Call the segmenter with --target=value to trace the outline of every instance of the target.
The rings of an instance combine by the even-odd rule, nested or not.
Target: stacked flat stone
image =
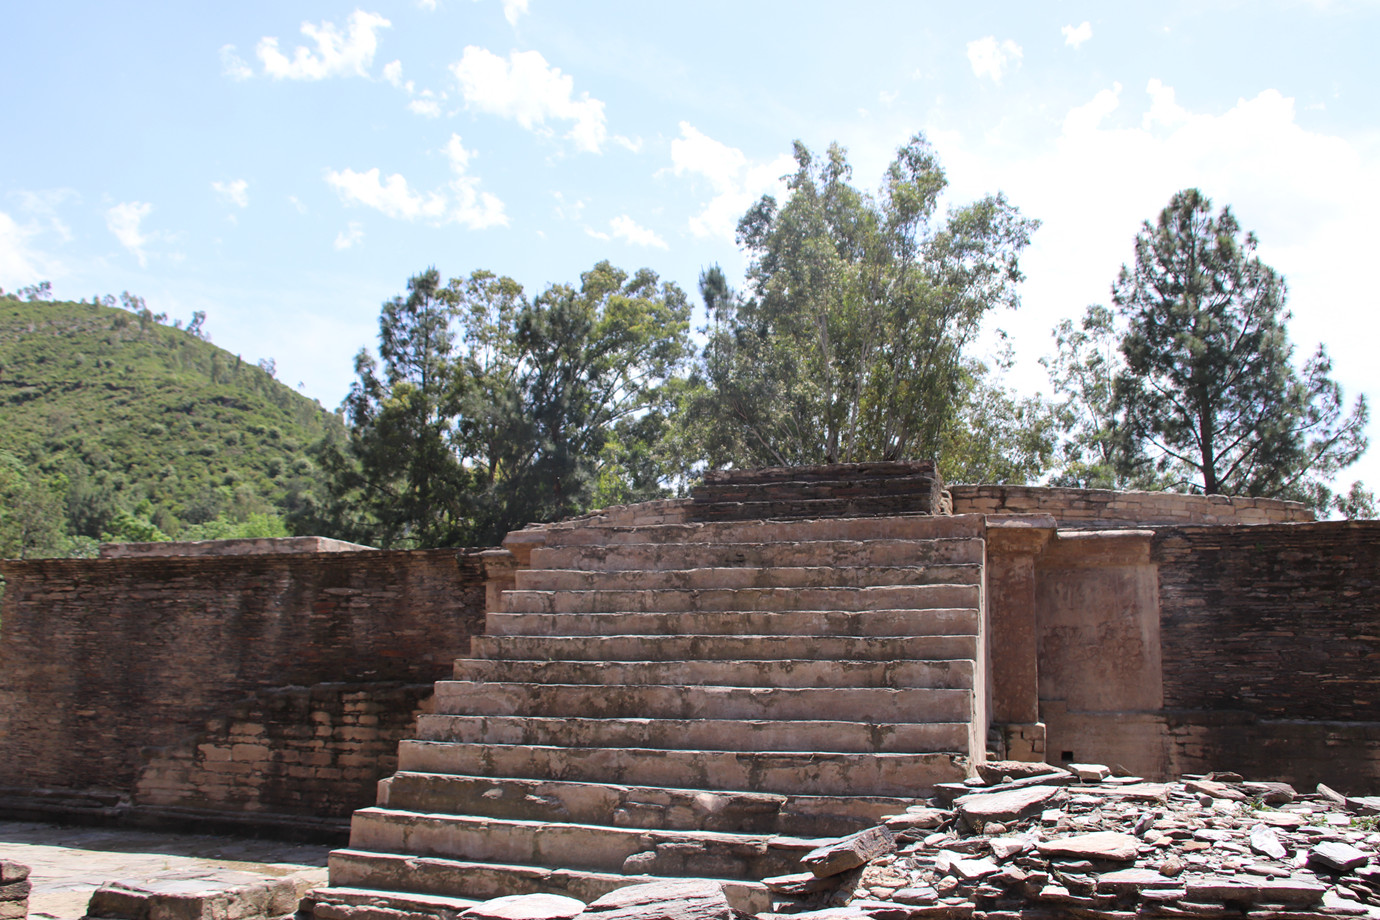
[[[1151,783],[1131,776],[1116,777],[1100,765],[1073,765],[1076,769],[1000,763],[982,765],[987,778],[941,787],[935,799],[885,820],[898,842],[895,850],[826,875],[818,871],[765,880],[779,898],[773,910],[796,919],[870,917],[880,920],[1052,920],[1069,917],[1103,920],[1246,917],[1250,920],[1305,920],[1324,917],[1380,917],[1380,798],[1348,798],[1321,786],[1317,794],[1300,796],[1283,783],[1250,783],[1233,774],[1189,776],[1176,783]]]
[[[0,920],[19,920],[26,917],[28,912],[28,902],[31,886],[28,880],[30,871],[29,867],[14,861],[0,859]]]

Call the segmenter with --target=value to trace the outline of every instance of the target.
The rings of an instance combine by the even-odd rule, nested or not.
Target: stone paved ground
[[[83,916],[91,893],[105,882],[130,879],[145,881],[167,878],[204,880],[211,885],[243,878],[242,873],[277,876],[304,871],[319,872],[321,884],[325,885],[327,846],[233,837],[178,834],[108,828],[72,827],[38,823],[0,821],[0,856],[32,867],[29,917],[74,920]]]

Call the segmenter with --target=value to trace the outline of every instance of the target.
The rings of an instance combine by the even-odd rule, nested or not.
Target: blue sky
[[[1261,256],[1288,277],[1299,358],[1324,341],[1348,395],[1380,396],[1373,365],[1380,301],[1369,278],[1380,197],[1380,72],[1373,46],[1380,35],[1380,3],[1357,0],[993,4],[756,2],[673,4],[531,0],[445,0],[363,3],[109,4],[56,1],[7,9],[0,98],[9,131],[0,151],[0,285],[9,290],[46,278],[63,299],[130,290],[177,319],[205,309],[212,340],[248,359],[275,358],[280,378],[334,408],[350,386],[353,353],[375,342],[379,303],[402,291],[409,276],[434,264],[447,277],[485,268],[517,278],[532,293],[607,259],[629,270],[645,265],[693,292],[700,269],[716,262],[740,279],[744,263],[732,239],[737,216],[788,171],[793,139],[820,150],[835,140],[848,148],[857,184],[874,188],[895,149],[917,131],[930,138],[949,174],[951,204],[999,191],[1042,224],[1024,261],[1023,307],[993,318],[1014,342],[1018,363],[1008,382],[1029,393],[1048,385],[1036,359],[1052,350],[1051,328],[1107,294],[1141,221],[1153,218],[1177,189],[1197,185],[1259,235]],[[1380,486],[1380,427],[1372,426],[1373,451],[1352,473]]]

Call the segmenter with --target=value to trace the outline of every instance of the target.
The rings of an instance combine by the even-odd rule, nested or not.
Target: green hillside
[[[61,505],[66,537],[136,539],[153,537],[198,538],[242,534],[247,526],[281,532],[284,517],[311,498],[319,480],[308,456],[309,448],[341,425],[335,416],[272,378],[269,373],[184,329],[165,326],[147,308],[139,313],[97,304],[0,299],[0,478],[26,482],[50,504]],[[18,513],[11,497],[10,518]]]

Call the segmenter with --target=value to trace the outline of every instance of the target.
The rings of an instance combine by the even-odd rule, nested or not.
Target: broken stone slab
[[[1250,828],[1249,845],[1251,850],[1259,854],[1273,859],[1282,860],[1287,857],[1288,851],[1274,829],[1264,824],[1256,824]]]
[[[970,826],[980,827],[990,822],[1008,822],[1018,820],[1041,812],[1057,799],[1062,799],[1066,795],[1060,787],[1041,785],[993,792],[971,793],[956,800],[955,805],[959,813]]]
[[[1067,770],[1046,763],[1017,761],[988,761],[977,765],[976,770],[985,783],[994,784],[1002,782],[1004,778],[1009,777],[1014,780],[1044,775],[1068,774]]]
[[[994,856],[1003,860],[1008,859],[1020,853],[1028,851],[1034,847],[1037,838],[1032,834],[1023,834],[1019,835],[996,837],[990,838],[988,842]]]
[[[161,920],[200,920],[207,917],[221,917],[245,920],[282,917],[294,913],[303,897],[319,881],[315,873],[300,873],[279,877],[260,876],[249,873],[229,873],[210,880],[200,869],[163,874],[152,880],[121,880],[103,885],[92,894],[87,907],[87,918],[134,918],[157,917]]]
[[[1155,870],[1139,868],[1131,868],[1100,874],[1097,879],[1096,887],[1099,892],[1108,892],[1116,894],[1134,894],[1148,888],[1173,888],[1180,887],[1177,881],[1167,878]]]
[[[581,916],[589,920],[734,920],[735,916],[726,896],[721,883],[705,880],[688,879],[684,880],[666,880],[630,885],[607,893],[589,904]]]
[[[928,808],[922,811],[913,812],[909,810],[905,813],[883,816],[881,820],[886,827],[897,833],[901,833],[909,831],[930,830],[940,826],[951,816],[948,812],[941,810]]]
[[[1358,797],[1346,797],[1346,806],[1352,810],[1364,815],[1380,815],[1380,796],[1362,796]]]
[[[1245,793],[1227,784],[1211,780],[1192,780],[1184,783],[1185,788],[1190,792],[1207,795],[1215,799],[1224,799],[1234,801],[1246,801],[1248,797]]]
[[[896,847],[895,837],[890,830],[883,826],[878,826],[853,834],[817,848],[801,858],[801,863],[817,877],[822,878],[836,875],[864,864],[875,858],[895,851]]]
[[[1313,846],[1307,857],[1308,863],[1338,872],[1347,872],[1364,865],[1369,861],[1369,854],[1342,841],[1324,841]]]
[[[1288,784],[1280,782],[1243,782],[1241,787],[1250,795],[1258,798],[1266,805],[1272,807],[1292,803],[1297,796],[1296,790]]]
[[[1136,858],[1140,842],[1133,836],[1119,832],[1102,831],[1063,837],[1041,842],[1036,845],[1037,852],[1048,857],[1063,857],[1083,859],[1103,859],[1115,861],[1130,861]]]
[[[1108,797],[1124,801],[1166,803],[1169,795],[1169,788],[1168,784],[1156,783],[1139,782],[1125,785],[1108,787],[1103,791]]]
[[[870,917],[874,920],[964,920],[973,916],[974,907],[971,903],[959,904],[906,904],[892,901],[859,900],[854,902],[849,906],[857,909],[862,917]],[[810,918],[811,914],[792,914],[791,918]]]
[[[1111,775],[1110,768],[1102,764],[1069,763],[1065,768],[1076,775],[1081,782],[1100,783]]]
[[[24,881],[29,878],[30,868],[26,865],[8,859],[0,859],[0,884]]]
[[[1346,803],[1346,797],[1323,783],[1319,783],[1316,788],[1316,792],[1320,797],[1334,805],[1341,807],[1345,807]]]
[[[762,883],[770,892],[797,897],[835,888],[838,880],[834,877],[820,878],[809,872],[803,872],[761,879]]]
[[[584,902],[574,898],[546,893],[529,893],[495,898],[463,911],[459,916],[465,920],[571,920],[585,910]]]
[[[1255,814],[1256,820],[1273,827],[1288,828],[1301,828],[1307,823],[1307,816],[1293,812],[1273,812],[1266,811]]]
[[[966,882],[972,882],[998,872],[998,866],[986,858],[979,859],[957,859],[952,861],[950,865],[950,871],[957,877]]]
[[[932,904],[938,901],[939,897],[937,890],[930,885],[916,885],[898,890],[892,895],[892,899],[901,903],[913,905],[925,905]]]

